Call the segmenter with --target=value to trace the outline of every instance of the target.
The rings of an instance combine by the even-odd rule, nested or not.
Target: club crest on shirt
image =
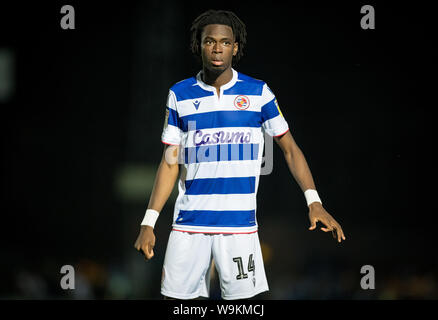
[[[240,95],[236,97],[234,101],[234,105],[237,109],[241,110],[245,110],[246,109],[250,106],[250,102],[249,98],[243,95]]]

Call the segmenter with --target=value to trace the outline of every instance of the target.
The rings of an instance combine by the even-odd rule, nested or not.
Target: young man
[[[332,231],[339,241],[346,240],[341,227],[323,207],[316,191],[312,176],[304,156],[291,135],[288,125],[279,108],[275,96],[264,82],[236,72],[232,67],[241,57],[246,40],[245,25],[232,12],[209,10],[194,20],[192,27],[192,52],[202,58],[202,69],[196,76],[177,83],[170,89],[166,110],[166,118],[162,136],[165,147],[141,230],[134,246],[149,259],[154,255],[155,236],[153,230],[157,218],[169,196],[179,174],[179,194],[174,207],[173,229],[170,234],[164,262],[161,293],[167,298],[186,299],[209,296],[209,279],[211,263],[213,258],[218,272],[223,299],[243,299],[252,297],[268,289],[257,230],[256,211],[256,196],[260,174],[265,132],[273,137],[282,150],[289,169],[304,193],[309,207],[310,230],[314,230],[318,221],[326,226],[320,229],[326,232]],[[179,158],[178,162],[171,160],[172,155]]]

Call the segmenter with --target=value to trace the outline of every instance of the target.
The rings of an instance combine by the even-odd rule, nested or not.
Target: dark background
[[[159,292],[161,272],[172,216],[174,198],[169,199],[156,226],[157,243],[154,260],[147,262],[133,248],[163,148],[160,140],[168,88],[176,82],[194,75],[201,68],[189,51],[190,24],[199,14],[210,8],[232,10],[246,23],[249,43],[236,70],[267,82],[276,95],[294,137],[306,156],[325,207],[343,227],[347,240],[339,245],[330,235],[318,230],[310,232],[304,196],[288,170],[279,148],[274,145],[274,171],[261,179],[258,194],[258,220],[270,292],[258,296],[265,299],[436,299],[438,295],[438,261],[435,245],[437,213],[435,208],[433,114],[436,86],[436,53],[434,49],[429,8],[417,2],[408,5],[353,1],[348,4],[335,3],[299,5],[287,3],[190,3],[179,1],[144,1],[117,3],[76,1],[67,3],[54,1],[11,5],[2,3],[0,11],[0,51],[11,68],[10,91],[1,99],[2,159],[2,187],[0,299],[161,299]],[[360,7],[366,4],[373,4],[376,14],[376,30],[362,30]],[[73,265],[76,272],[76,290],[66,291],[60,288],[62,265]],[[363,290],[360,286],[362,265],[373,265],[376,277],[376,290]],[[60,7],[70,3],[75,9],[75,30],[62,30]],[[212,298],[219,298],[216,277],[213,281]]]

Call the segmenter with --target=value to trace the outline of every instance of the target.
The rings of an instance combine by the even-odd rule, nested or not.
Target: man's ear
[[[237,56],[236,55],[238,51],[238,42],[235,42],[233,48],[233,56]]]

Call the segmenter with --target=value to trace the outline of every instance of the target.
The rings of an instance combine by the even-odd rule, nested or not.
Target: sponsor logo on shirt
[[[251,143],[251,132],[240,131],[230,132],[218,131],[211,133],[205,133],[201,130],[197,130],[193,136],[193,142],[195,146],[206,145],[210,144],[227,143],[235,144],[242,143]]]

